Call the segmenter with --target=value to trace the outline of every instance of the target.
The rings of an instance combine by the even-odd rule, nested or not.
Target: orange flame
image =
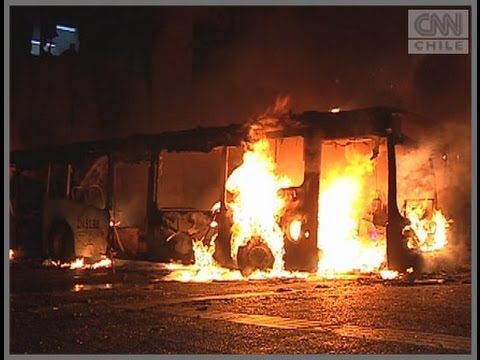
[[[362,217],[363,204],[362,200],[367,190],[365,177],[373,171],[373,162],[366,157],[353,152],[353,156],[347,167],[331,169],[327,174],[326,178],[322,179],[319,197],[319,211],[318,246],[320,254],[317,272],[321,275],[329,275],[349,272],[354,270],[365,272],[370,272],[378,269],[384,263],[386,254],[386,242],[384,236],[378,233],[371,223],[374,232],[368,236],[359,233],[359,224]]]
[[[276,114],[283,112],[284,112],[287,110],[291,103],[291,97],[287,95],[285,96],[278,96],[276,99],[275,104],[273,108],[273,113]]]
[[[274,259],[273,271],[279,272],[284,270],[284,234],[279,224],[279,220],[285,208],[285,201],[279,194],[280,190],[288,186],[290,182],[288,178],[278,176],[275,172],[275,163],[270,154],[269,143],[267,139],[261,139],[250,145],[243,155],[243,163],[233,171],[226,183],[226,190],[234,196],[227,204],[228,209],[232,212],[233,221],[231,241],[231,255],[235,260],[239,247],[246,245],[253,237],[258,237],[271,249]]]
[[[279,222],[285,208],[285,201],[280,194],[281,189],[289,186],[290,180],[285,177],[278,176],[275,171],[276,165],[270,153],[269,141],[263,137],[262,139],[246,145],[242,164],[234,170],[227,180],[226,189],[232,197],[226,204],[232,216],[233,224],[231,231],[231,257],[235,259],[241,246],[246,245],[253,238],[259,238],[268,246],[274,257],[273,268],[269,271],[255,271],[247,276],[243,276],[240,271],[223,268],[213,258],[216,236],[214,236],[208,246],[201,240],[193,239],[193,248],[195,260],[194,266],[167,266],[172,272],[164,279],[185,282],[189,281],[198,282],[225,280],[262,279],[277,277],[286,277],[307,278],[307,273],[290,272],[284,271],[284,234]],[[212,214],[220,209],[219,203],[212,206]],[[213,220],[210,226],[214,228],[218,225]],[[294,228],[293,232],[299,230]]]
[[[9,249],[9,260],[12,261],[13,261],[15,257],[15,253],[13,249]]]
[[[168,264],[167,268],[173,270],[170,274],[163,278],[168,281],[170,280],[184,282],[205,282],[227,280],[241,280],[242,276],[240,272],[221,267],[215,260],[213,256],[215,251],[215,242],[218,235],[214,235],[210,241],[209,245],[204,244],[203,239],[193,239],[193,247],[195,263],[192,265],[174,266],[178,264]]]
[[[434,252],[442,249],[448,244],[447,234],[447,230],[449,226],[448,222],[440,210],[434,210],[431,215],[427,215],[427,208],[426,201],[423,202],[414,206],[407,206],[406,211],[407,217],[410,222],[404,229],[413,231],[407,241],[407,246],[411,249],[418,249],[423,252]]]
[[[398,271],[386,269],[382,269],[384,270],[380,270],[380,275],[382,279],[387,280],[392,280],[398,277],[399,274]]]
[[[112,265],[112,260],[104,256],[102,259],[94,263],[85,263],[85,258],[78,258],[70,262],[52,261],[48,264],[61,268],[67,268],[71,270],[80,269],[87,269],[110,268]]]
[[[221,267],[214,258],[216,235],[207,246],[203,240],[193,239],[193,248],[195,259],[194,265],[188,266],[170,265],[169,269],[174,270],[165,280],[202,282],[216,280],[262,279],[276,277],[289,277],[306,278],[308,274],[288,272],[284,268],[284,230],[288,232],[291,239],[298,239],[302,221],[295,219],[285,229],[278,224],[285,210],[287,200],[281,196],[281,190],[291,185],[289,178],[277,175],[276,164],[270,151],[269,141],[264,137],[245,145],[242,164],[233,171],[227,180],[225,187],[229,195],[226,205],[233,222],[230,241],[232,258],[236,259],[240,248],[248,244],[250,240],[260,238],[270,250],[274,258],[273,268],[266,272],[257,271],[245,277],[240,272]],[[375,162],[369,157],[354,150],[349,155],[347,164],[331,167],[320,182],[318,219],[319,221],[317,246],[320,252],[317,275],[329,276],[347,273],[353,271],[378,273],[383,279],[395,279],[400,275],[396,270],[382,269],[386,261],[386,242],[385,225],[373,225],[373,210],[367,214],[366,200],[371,205],[372,195],[379,190],[371,186],[370,177],[374,170]],[[435,211],[432,217],[433,224],[428,228],[414,211],[409,217],[416,235],[417,243],[413,245],[425,252],[444,247],[447,242],[446,229],[448,224],[440,211]],[[219,226],[214,216],[209,225],[213,230]],[[212,214],[216,214],[221,207],[219,202],[212,207]],[[407,269],[407,273],[411,273],[414,269]],[[306,232],[304,237],[309,237],[310,233]]]

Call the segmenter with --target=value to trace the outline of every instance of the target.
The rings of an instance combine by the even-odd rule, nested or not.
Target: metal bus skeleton
[[[66,260],[76,257],[96,258],[114,248],[116,252],[161,261],[178,260],[188,263],[192,261],[192,238],[197,234],[204,234],[207,241],[213,236],[217,236],[216,259],[225,266],[238,267],[245,273],[271,266],[270,252],[261,239],[253,239],[239,251],[236,260],[230,257],[230,234],[231,220],[224,205],[228,195],[225,189],[225,183],[233,167],[232,156],[251,135],[252,126],[239,125],[205,128],[148,135],[136,135],[123,139],[89,142],[47,148],[36,151],[17,151],[11,153],[10,160],[17,174],[34,169],[44,169],[45,178],[42,208],[42,249],[50,258]],[[373,160],[378,154],[380,144],[386,148],[388,175],[386,187],[386,218],[378,225],[385,228],[388,267],[402,271],[411,266],[417,266],[421,260],[419,255],[408,248],[402,231],[408,221],[398,211],[395,145],[401,142],[400,120],[408,114],[388,107],[377,107],[349,111],[331,112],[310,111],[298,114],[285,114],[274,122],[260,122],[255,125],[271,141],[293,138],[301,139],[303,156],[302,183],[284,190],[290,196],[286,214],[281,220],[281,226],[288,229],[293,218],[301,218],[301,225],[295,225],[296,241],[285,241],[285,267],[292,270],[315,271],[318,263],[317,238],[319,202],[317,195],[320,191],[322,147],[333,141],[342,140],[349,142],[369,141]],[[222,200],[217,211],[161,200],[170,197],[175,200],[184,190],[193,205],[209,184],[213,187],[206,198]],[[211,171],[201,155],[214,153],[218,171]],[[179,187],[186,176],[191,183],[208,179],[207,185]],[[185,165],[177,165],[175,157],[183,154],[189,158]],[[162,181],[169,170],[175,173],[174,180],[169,182]],[[135,173],[141,173],[140,180],[125,181]],[[128,201],[121,201],[127,192],[134,194]],[[21,219],[15,219],[15,229],[22,228]],[[218,225],[213,230],[210,225],[213,219]],[[286,230],[284,235],[289,238],[291,231]],[[194,164],[202,164],[194,171]]]

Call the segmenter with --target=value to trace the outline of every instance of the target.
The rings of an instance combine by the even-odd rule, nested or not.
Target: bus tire
[[[54,222],[51,226],[48,234],[48,238],[49,254],[52,260],[65,262],[70,261],[74,258],[75,254],[74,245],[74,237],[73,232],[69,224],[64,220]]]
[[[274,258],[273,254],[270,249],[261,239],[257,238],[252,238],[246,245],[239,248],[237,255],[237,264],[239,269],[243,276],[248,276],[257,270],[263,271],[267,271],[273,268],[274,262]]]

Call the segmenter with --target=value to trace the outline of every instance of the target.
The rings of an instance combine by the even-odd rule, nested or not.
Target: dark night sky
[[[12,11],[12,64],[19,64],[30,38],[27,25],[31,18],[40,15],[52,21],[68,23],[78,26],[80,34],[80,57],[83,71],[93,79],[92,91],[96,117],[88,125],[99,129],[94,136],[85,131],[80,140],[87,140],[91,137],[109,137],[112,128],[118,128],[121,135],[138,132],[159,131],[243,122],[261,113],[281,94],[291,96],[293,110],[299,112],[310,109],[327,110],[332,107],[355,108],[378,105],[393,105],[421,114],[428,117],[419,125],[423,128],[437,128],[439,124],[464,124],[468,129],[470,122],[470,55],[407,55],[407,7],[225,7],[169,8],[82,7],[62,8],[18,8]],[[14,129],[35,120],[35,114],[17,117],[13,110],[12,123]],[[28,66],[17,65],[13,69],[13,79],[21,78],[28,83]],[[116,70],[138,53],[135,67],[125,65],[123,73],[109,76],[111,68]],[[17,99],[50,96],[44,93],[32,94],[31,85],[28,95],[19,90],[12,94]],[[123,78],[144,83],[142,92],[132,90]],[[122,109],[122,103],[129,104],[132,92],[136,94],[135,106]],[[13,136],[28,138],[20,128]],[[132,113],[129,118],[122,119],[122,113]],[[127,89],[120,95],[114,95],[123,87]],[[148,109],[135,115],[142,106]],[[44,118],[62,118],[48,114]],[[24,146],[33,141],[22,140]],[[58,136],[46,136],[55,141]]]

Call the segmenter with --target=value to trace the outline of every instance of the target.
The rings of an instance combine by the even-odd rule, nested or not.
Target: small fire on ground
[[[394,270],[384,269],[383,269],[379,271],[379,273],[382,279],[387,280],[392,280],[398,277],[399,276],[399,272]]]
[[[60,268],[64,268],[72,270],[79,269],[89,269],[110,268],[112,265],[112,259],[105,257],[98,261],[93,263],[85,262],[85,258],[78,258],[70,262],[65,262],[49,260],[45,260],[43,264],[45,266],[51,266]]]

